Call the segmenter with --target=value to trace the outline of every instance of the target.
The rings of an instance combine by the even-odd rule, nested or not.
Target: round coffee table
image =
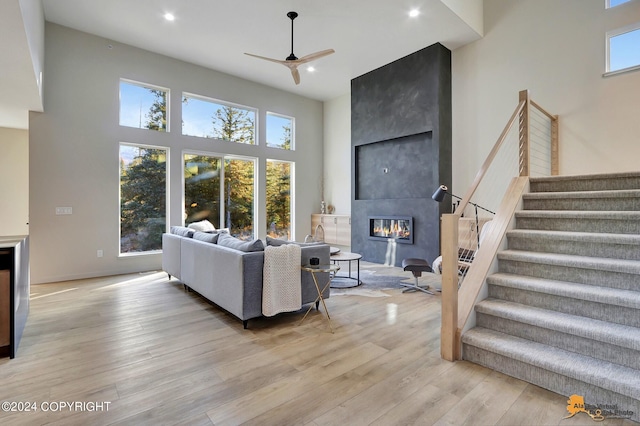
[[[348,262],[349,264],[348,268],[349,272],[348,276],[344,276],[336,275],[331,282],[331,288],[347,288],[356,287],[362,284],[359,277],[359,261],[362,257],[362,254],[341,251],[330,256],[330,260],[335,264],[339,262]],[[357,276],[352,278],[351,264],[355,260],[357,264]]]

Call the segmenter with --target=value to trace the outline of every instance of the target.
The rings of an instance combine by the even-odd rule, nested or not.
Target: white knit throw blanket
[[[263,315],[268,316],[273,316],[279,313],[299,310],[302,306],[301,285],[301,247],[295,244],[286,244],[281,246],[269,246],[265,247],[263,274],[263,286],[262,309]]]

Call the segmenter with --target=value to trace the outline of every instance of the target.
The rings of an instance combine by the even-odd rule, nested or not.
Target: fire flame
[[[373,236],[389,238],[409,238],[410,232],[409,228],[405,226],[401,226],[397,221],[391,221],[391,225],[390,223],[389,226],[374,226],[373,231]]]

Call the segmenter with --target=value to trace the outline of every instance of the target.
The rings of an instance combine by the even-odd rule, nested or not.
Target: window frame
[[[253,131],[253,144],[245,143],[241,143],[233,141],[216,138],[215,136],[208,137],[186,134],[184,132],[184,127],[181,128],[181,136],[194,137],[202,139],[213,139],[218,141],[238,143],[242,145],[255,146],[259,144],[258,138],[259,124],[259,109],[245,105],[240,104],[205,96],[183,91],[181,98],[181,105],[183,105],[185,98],[192,98],[201,101],[228,107],[246,110],[247,111],[253,112],[254,117],[253,118],[254,122]],[[185,121],[184,112],[184,107],[182,107],[182,122],[184,126],[184,119]]]
[[[631,32],[640,31],[640,22],[637,22],[630,25],[612,30],[605,33],[605,72],[602,76],[609,76],[635,71],[640,69],[640,61],[638,64],[628,67],[616,70],[610,70],[611,60],[611,39],[618,36]]]
[[[137,256],[155,255],[163,252],[162,248],[155,250],[128,252],[122,253],[122,209],[122,186],[120,166],[120,147],[127,146],[136,148],[165,150],[165,204],[164,208],[165,214],[165,228],[164,233],[169,232],[170,226],[170,184],[171,180],[170,175],[170,147],[164,146],[120,141],[118,145],[118,225],[118,258]]]
[[[270,111],[266,111],[265,120],[265,141],[264,145],[269,148],[278,149],[285,151],[295,151],[296,147],[295,128],[295,117],[290,116]],[[267,136],[269,129],[268,118],[269,116],[280,117],[278,118],[289,119],[291,122],[291,146],[288,150],[280,146],[273,145],[269,145]]]
[[[194,155],[212,157],[220,159],[221,164],[220,171],[219,192],[221,195],[221,199],[224,195],[224,168],[225,154],[206,151],[193,150],[189,149],[184,149],[181,154],[181,179],[182,183],[181,196],[182,200],[181,205],[184,210],[186,200],[186,195],[185,164],[185,160],[184,162],[185,155]],[[219,216],[218,220],[219,224],[219,228],[224,228],[225,207],[222,198],[220,201]],[[185,211],[181,213],[182,221],[182,225],[187,227],[186,222]]]
[[[118,93],[119,97],[118,108],[118,123],[120,127],[124,127],[143,130],[153,130],[146,127],[135,127],[121,124],[122,104],[122,89],[121,84],[123,83],[151,90],[160,90],[166,92],[166,106],[165,104],[166,113],[165,111],[166,129],[162,131],[158,130],[154,130],[157,132],[164,133],[170,133],[170,110],[171,90],[166,87],[151,84],[137,81],[125,78],[120,78],[118,85]]]
[[[270,162],[275,163],[285,163],[289,164],[289,175],[290,173],[289,190],[290,193],[289,198],[289,227],[290,239],[295,241],[295,190],[295,184],[296,180],[295,167],[296,161],[267,158],[265,161],[265,182],[264,180],[265,188],[265,192],[266,194],[268,163]],[[265,235],[269,235],[269,224],[265,222]],[[268,219],[267,210],[267,201],[265,198],[265,219]]]
[[[258,167],[260,159],[257,157],[227,154],[217,152],[186,149],[182,151],[181,160],[181,180],[182,184],[181,193],[182,218],[181,222],[184,227],[186,220],[184,210],[186,195],[185,187],[186,183],[185,178],[185,168],[184,155],[198,155],[219,158],[221,161],[219,191],[221,199],[219,200],[220,204],[219,213],[219,228],[227,228],[226,217],[226,207],[225,169],[227,160],[234,160],[249,161],[253,163],[253,182],[252,223],[252,239],[257,238],[258,228],[259,225],[257,221],[258,214],[259,193],[258,189],[260,184],[259,171]]]
[[[223,158],[223,164],[221,178],[222,191],[221,194],[226,200],[226,194],[224,186],[224,182],[226,177],[226,161],[231,160],[248,161],[253,163],[253,189],[252,214],[252,232],[251,239],[255,239],[258,238],[258,229],[259,225],[257,221],[259,200],[259,191],[260,181],[259,168],[260,158],[256,157],[240,155],[225,154]],[[226,218],[226,205],[224,205],[225,200],[224,199],[221,208],[221,215]],[[229,232],[232,236],[233,234],[231,227],[223,220],[224,228],[229,227]]]

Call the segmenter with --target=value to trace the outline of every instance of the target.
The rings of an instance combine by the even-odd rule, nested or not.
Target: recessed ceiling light
[[[314,72],[315,70],[316,69],[312,66],[308,66],[307,69],[308,72]]]
[[[173,21],[175,20],[175,16],[173,14],[169,13],[165,13],[164,16],[164,18],[168,21]]]
[[[421,12],[417,9],[412,9],[409,13],[409,17],[417,17],[420,13]]]

